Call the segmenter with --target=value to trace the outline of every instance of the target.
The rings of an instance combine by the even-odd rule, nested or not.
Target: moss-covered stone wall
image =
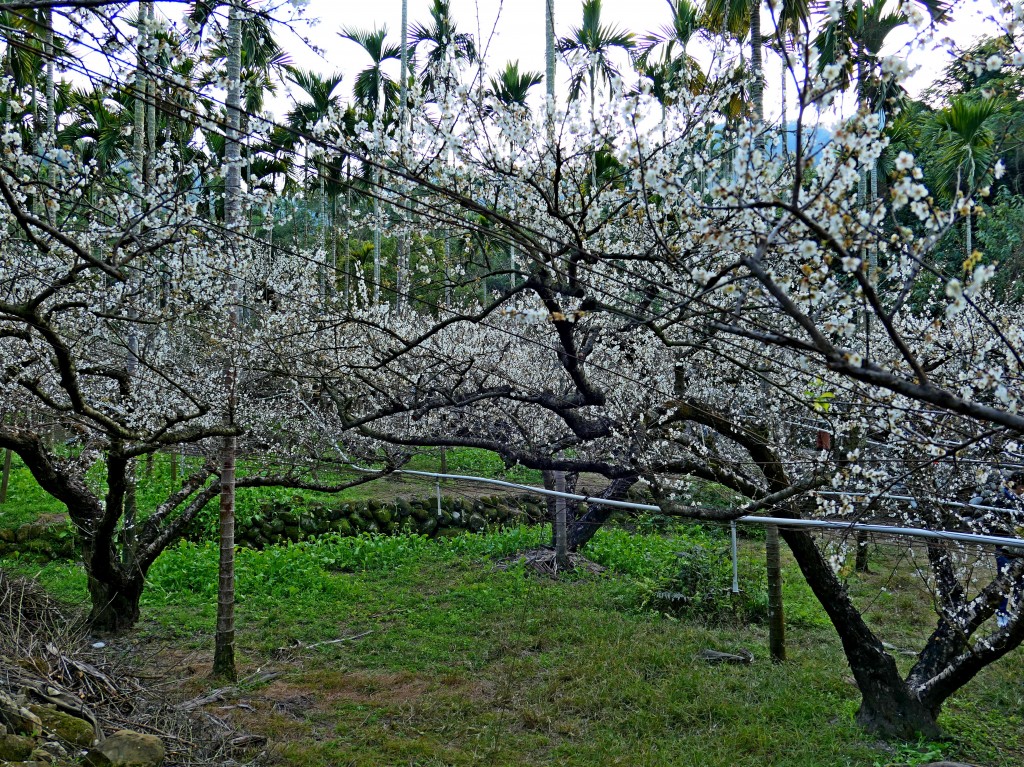
[[[258,548],[289,541],[296,541],[327,533],[335,533],[346,536],[367,533],[393,534],[407,532],[430,536],[447,536],[467,532],[480,532],[508,525],[537,522],[544,519],[546,512],[543,503],[531,497],[493,496],[473,500],[442,496],[439,512],[437,498],[385,502],[374,500],[351,503],[306,504],[293,506],[281,501],[268,502],[257,516],[238,525],[236,539],[240,545]]]

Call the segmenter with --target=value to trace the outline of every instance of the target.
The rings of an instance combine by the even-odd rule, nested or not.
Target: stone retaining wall
[[[386,502],[371,500],[362,502],[295,505],[280,501],[268,502],[256,518],[239,524],[235,537],[239,545],[257,548],[290,541],[294,542],[327,533],[335,533],[346,536],[367,533],[393,534],[403,532],[433,536],[448,536],[466,532],[479,532],[504,526],[542,521],[547,514],[544,504],[529,496],[492,496],[473,500],[462,498],[442,497],[439,512],[437,498]]]
[[[40,517],[34,521],[15,528],[0,529],[0,558],[14,553],[31,555],[45,559],[72,559],[75,555],[75,544],[74,527],[65,515],[49,514]]]
[[[237,522],[236,537],[238,545],[256,548],[308,539],[328,532],[342,535],[414,533],[431,537],[456,535],[465,532],[481,532],[509,525],[540,522],[546,518],[546,506],[534,496],[518,496],[493,496],[476,499],[442,497],[439,512],[436,498],[384,502],[375,500],[347,503],[330,502],[311,505],[306,499],[298,498],[292,503],[278,500],[267,502],[256,517]],[[46,515],[33,522],[11,529],[0,529],[0,557],[16,554],[50,560],[75,558],[75,539],[73,527],[65,515]],[[188,537],[194,539],[203,538],[205,533],[195,529]]]

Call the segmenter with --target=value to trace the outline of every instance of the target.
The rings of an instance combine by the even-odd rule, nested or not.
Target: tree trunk
[[[221,484],[219,526],[220,553],[216,635],[212,675],[234,680],[237,675],[234,656],[235,638],[235,623],[234,619],[235,591],[234,555],[235,541],[235,468],[237,441],[236,437],[225,437],[222,444],[221,461]]]
[[[545,5],[545,81],[547,97],[546,110],[546,126],[548,137],[548,144],[553,156],[555,151],[554,147],[555,139],[554,121],[555,99],[555,84],[556,68],[554,20],[554,0],[546,0]]]
[[[584,514],[570,523],[567,532],[567,547],[570,552],[577,552],[591,540],[598,530],[610,517],[615,512],[615,507],[608,505],[603,505],[595,502],[590,505]],[[601,493],[599,497],[611,500],[622,500],[631,486],[637,481],[634,476],[612,480]]]
[[[146,176],[147,187],[152,187],[155,179],[155,165],[154,160],[156,152],[156,86],[153,60],[147,54],[146,101],[147,99],[146,122],[147,151]],[[146,3],[147,11],[147,20],[150,25],[149,30],[152,30],[155,19],[155,5],[151,1]]]
[[[556,510],[554,522],[554,535],[555,563],[559,570],[566,570],[569,566],[566,529],[566,501],[564,497],[559,496],[555,498]],[[554,474],[555,491],[565,493],[565,473],[557,470]]]
[[[772,661],[781,662],[786,660],[784,606],[782,589],[781,556],[779,538],[779,528],[775,525],[766,525],[766,566],[768,598],[769,647]]]
[[[46,61],[45,68],[46,81],[45,86],[46,110],[46,132],[52,143],[55,133],[55,111],[56,105],[55,92],[54,63],[55,53],[52,8],[46,8],[44,12],[45,38],[44,56]]]
[[[856,541],[857,547],[855,561],[855,571],[859,573],[870,573],[869,566],[868,546],[869,542],[867,532],[861,530],[857,532]]]
[[[554,0],[545,0],[545,82],[549,108],[553,109],[555,101],[555,83],[556,65],[554,23]]]
[[[755,145],[759,147],[764,143],[761,134],[761,126],[763,122],[763,78],[762,51],[763,41],[761,31],[761,0],[756,0],[751,3],[750,18],[751,72],[752,77],[751,98],[755,128]]]
[[[231,679],[236,679],[234,652],[235,623],[234,618],[235,590],[234,557],[235,467],[237,447],[237,437],[223,437],[221,456],[220,521],[220,544],[217,622],[213,668],[213,675]],[[227,68],[228,86],[226,102],[228,122],[225,153],[228,168],[226,178],[225,217],[228,230],[241,226],[241,193],[239,132],[241,121],[240,101],[241,33],[241,9],[234,3],[230,10],[228,33],[228,57]],[[226,423],[234,426],[236,376],[233,362],[229,358],[225,364]],[[230,313],[230,322],[234,329],[238,323],[237,301],[239,297],[236,289],[235,306]]]
[[[139,27],[136,40],[136,68],[134,80],[133,106],[134,110],[132,131],[133,151],[133,163],[137,183],[141,189],[144,176],[145,142],[145,99],[147,88],[147,80],[145,72],[146,27],[145,23],[147,16],[147,6],[145,2],[138,2]]]
[[[940,735],[935,712],[911,695],[894,661],[864,621],[860,613],[850,599],[843,584],[836,576],[809,534],[801,531],[783,528],[780,532],[793,554],[808,584],[828,615],[842,642],[845,654],[862,696],[861,704],[856,715],[857,722],[869,732],[883,737],[912,740],[921,735],[932,740]]]
[[[789,71],[788,67],[789,61],[787,37],[783,34],[779,36],[782,61],[782,75],[780,83],[781,93],[780,104],[781,102],[781,135],[782,139],[781,156],[787,159],[789,155],[788,140],[788,129],[787,84]]]
[[[0,480],[0,504],[6,503],[12,459],[12,452],[8,447],[5,451],[2,473],[2,480]]]
[[[965,218],[965,231],[966,253],[966,259],[971,259],[973,252],[972,212],[969,211]]]
[[[591,178],[591,195],[595,194],[597,189],[597,152],[596,97],[596,85],[595,80],[597,63],[596,58],[592,57],[590,77],[590,106],[591,128],[591,139],[594,143],[594,149],[591,160],[592,161]]]
[[[401,17],[400,86],[400,147],[404,149],[406,137],[406,129],[408,118],[408,0],[402,0]],[[410,296],[409,285],[410,280],[408,244],[405,232],[400,228],[396,243],[396,307],[400,312],[404,309]],[[404,218],[404,214],[400,212],[400,217]]]
[[[131,628],[138,622],[140,615],[140,601],[145,581],[144,574],[124,579],[99,579],[91,575],[87,578],[92,607],[89,618],[90,625],[93,631],[106,634],[121,634]]]

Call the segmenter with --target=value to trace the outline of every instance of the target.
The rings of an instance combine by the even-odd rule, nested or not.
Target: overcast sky
[[[540,71],[544,69],[544,0],[451,0],[452,15],[461,30],[473,33],[487,58],[489,69],[498,69],[511,60],[519,60],[522,68]],[[386,23],[392,42],[399,42],[402,0],[310,0],[306,15],[318,22],[308,30],[310,40],[326,50],[323,59],[307,50],[295,53],[296,63],[325,72],[339,70],[347,76],[341,87],[348,95],[355,72],[368,65],[369,60],[356,44],[338,37],[336,32],[344,26],[368,29]],[[607,23],[623,27],[639,35],[656,29],[669,22],[670,12],[667,0],[604,0],[602,17]],[[981,34],[984,27],[982,16],[993,11],[990,0],[969,0],[958,5],[955,23],[944,26],[942,34],[953,38],[960,44],[966,44]],[[581,0],[555,0],[556,35],[564,36],[581,21]],[[769,116],[779,114],[779,60],[769,54],[766,63],[766,107]],[[911,83],[911,91],[925,87],[944,66],[947,58],[940,52],[920,54],[923,69]],[[409,24],[428,20],[431,0],[409,0]],[[911,37],[909,26],[905,33],[892,35],[894,52]],[[559,65],[558,88],[564,95],[568,73],[566,67]],[[762,15],[765,32],[771,29],[770,15],[765,7]]]
[[[344,27],[367,29],[386,24],[391,42],[396,44],[400,41],[401,0],[310,0],[305,13],[310,25],[302,29],[312,43],[322,49],[322,56],[304,46],[294,35],[282,33],[282,45],[291,53],[296,64],[325,73],[340,71],[346,76],[340,88],[346,98],[350,95],[355,73],[369,65],[369,58],[355,43],[340,38],[337,33]],[[452,15],[460,30],[474,35],[491,71],[501,68],[508,61],[519,60],[521,69],[544,71],[544,0],[451,0]],[[606,23],[625,28],[640,36],[669,22],[670,12],[667,0],[604,0],[602,18]],[[991,0],[961,0],[955,13],[955,22],[942,27],[942,35],[954,38],[959,45],[967,45],[985,30],[984,15],[992,13]],[[916,60],[924,66],[909,84],[912,94],[926,87],[949,61],[941,51],[917,53]],[[765,66],[767,117],[777,117],[780,111],[780,60],[768,53]],[[555,0],[556,35],[565,36],[581,21],[581,0]],[[431,0],[409,0],[409,23],[428,22]],[[889,52],[897,52],[913,35],[909,26],[890,36]],[[561,99],[567,91],[568,68],[560,61],[557,82]],[[289,106],[286,95],[271,101],[271,108],[280,116]],[[770,13],[765,6],[762,13],[762,27],[767,34],[772,28]],[[855,108],[851,97],[838,107],[843,111]],[[399,64],[392,63],[396,76]],[[794,89],[790,89],[792,104]]]

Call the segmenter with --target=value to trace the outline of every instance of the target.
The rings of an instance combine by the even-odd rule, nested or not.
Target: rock
[[[0,737],[0,763],[15,762],[28,759],[32,754],[36,746],[36,742],[33,738],[16,735],[5,735]]]
[[[42,723],[39,717],[23,706],[24,698],[15,699],[0,690],[0,724],[4,724],[8,730],[32,737],[40,735],[42,731]]]
[[[30,756],[30,759],[35,763],[51,764],[56,761],[56,756],[48,751],[46,748],[41,747],[35,749]]]
[[[83,762],[88,767],[157,767],[163,763],[165,751],[162,741],[156,736],[142,734],[127,730],[122,730],[107,738],[88,752]]]
[[[29,710],[40,718],[44,730],[52,734],[62,741],[77,748],[89,748],[97,738],[92,723],[58,710],[53,705],[30,705]]]
[[[353,531],[350,521],[347,519],[342,518],[333,522],[331,526],[332,530],[343,536],[351,536]]]
[[[486,520],[480,514],[474,513],[469,516],[467,523],[469,529],[475,532],[483,532],[487,526]]]
[[[749,651],[745,649],[741,650],[739,654],[727,653],[708,649],[704,649],[697,654],[697,658],[711,664],[719,664],[723,663],[738,664],[748,664],[753,662],[754,658],[753,654]]]

